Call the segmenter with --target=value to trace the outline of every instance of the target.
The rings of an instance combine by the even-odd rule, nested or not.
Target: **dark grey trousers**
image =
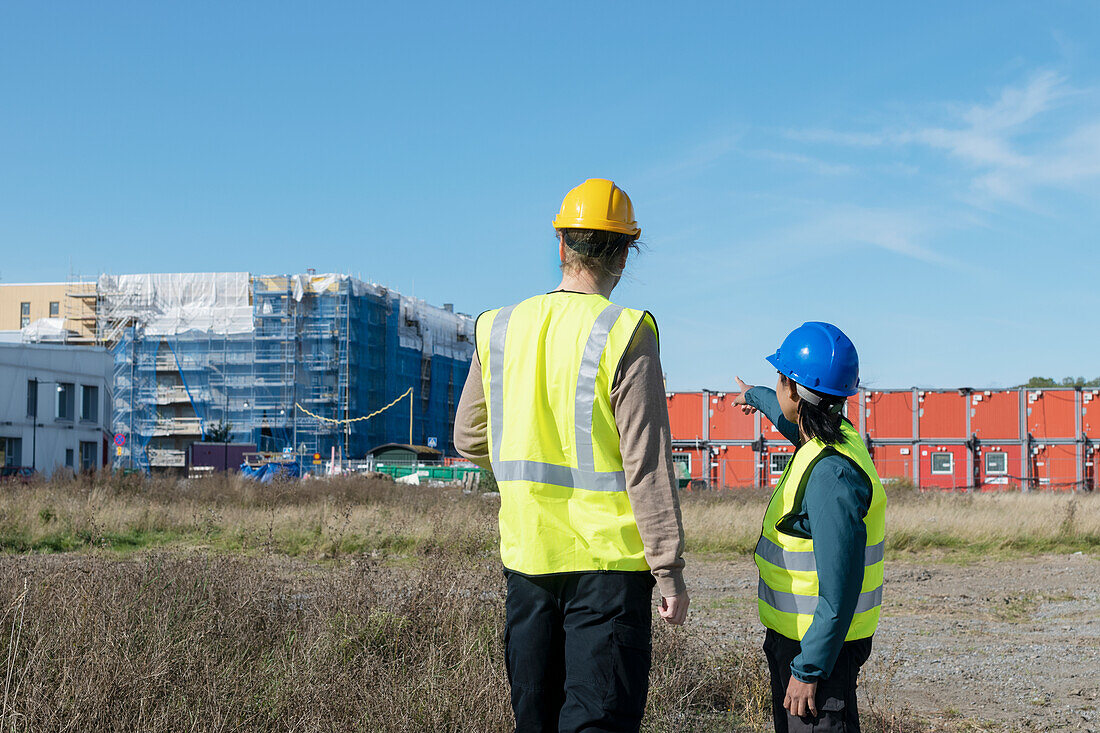
[[[869,656],[871,649],[871,638],[849,641],[844,644],[832,671],[828,678],[819,682],[815,701],[818,711],[817,717],[794,717],[782,706],[791,675],[790,664],[800,652],[800,643],[768,629],[763,646],[770,670],[774,724],[776,733],[860,733],[856,694],[856,682],[860,669]]]
[[[507,586],[505,643],[507,668],[517,733],[628,733],[639,729],[646,701],[651,660],[651,599],[654,580],[649,572],[599,572],[532,576],[506,571]]]

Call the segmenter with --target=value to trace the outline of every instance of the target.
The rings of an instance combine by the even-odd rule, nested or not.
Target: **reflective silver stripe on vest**
[[[818,601],[818,596],[806,596],[772,589],[761,578],[758,585],[758,597],[767,605],[781,612],[790,613],[812,615],[816,609]],[[872,590],[861,593],[855,609],[855,613],[865,612],[881,605],[882,595],[882,585]]]
[[[532,461],[510,460],[508,461],[496,461],[492,464],[495,478],[499,481],[526,481],[567,488],[576,488],[594,491],[626,491],[625,474],[622,472],[595,472]]]
[[[501,309],[495,317],[491,328],[489,344],[490,355],[490,418],[492,425],[492,433],[493,453],[491,461],[494,465],[499,462],[501,441],[503,433],[504,396],[503,391],[504,377],[503,372],[506,336],[509,320],[515,305],[511,305]]]
[[[577,382],[575,402],[575,438],[578,466],[582,471],[595,472],[595,458],[592,434],[593,429],[595,394],[599,365],[608,341],[610,331],[625,308],[610,303],[597,317],[589,335],[582,355]]]
[[[766,561],[783,569],[794,571],[816,571],[816,564],[813,551],[793,551],[785,550],[767,538],[762,535],[754,552]],[[885,543],[883,541],[872,546],[866,547],[864,566],[871,566],[883,561]]]

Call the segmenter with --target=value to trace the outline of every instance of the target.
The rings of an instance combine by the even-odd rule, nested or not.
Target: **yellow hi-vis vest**
[[[638,327],[657,329],[651,314],[615,305],[601,295],[555,292],[482,314],[476,322],[476,343],[487,401],[490,460],[501,496],[499,519],[502,564],[508,569],[530,575],[597,570],[648,571],[649,567],[627,492],[618,433],[611,407],[610,391],[621,362]]]
[[[867,536],[863,581],[854,617],[846,635],[846,640],[866,638],[875,632],[879,618],[883,580],[886,495],[871,458],[861,438],[847,421],[841,420],[843,442],[828,446],[815,439],[798,448],[783,473],[765,514],[762,533],[755,552],[755,561],[759,569],[758,606],[760,620],[767,627],[788,638],[801,640],[811,624],[818,600],[818,580],[812,540],[785,533],[781,528],[802,511],[802,500],[811,471],[820,459],[834,451],[851,459],[868,478],[872,489],[872,501],[864,519]]]

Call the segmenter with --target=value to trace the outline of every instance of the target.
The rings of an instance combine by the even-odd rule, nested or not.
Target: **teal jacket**
[[[813,468],[808,481],[801,513],[793,527],[800,537],[812,538],[819,583],[819,599],[811,625],[801,642],[801,652],[791,663],[792,674],[803,681],[812,682],[829,677],[840,651],[853,617],[863,581],[866,529],[864,520],[871,503],[872,491],[867,479],[852,461],[842,455],[830,455],[819,461]],[[797,446],[801,443],[799,429],[783,416],[775,391],[765,387],[754,387],[745,394],[746,402],[761,411],[787,439]]]

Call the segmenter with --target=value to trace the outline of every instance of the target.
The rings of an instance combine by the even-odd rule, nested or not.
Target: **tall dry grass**
[[[461,490],[399,485],[384,479],[343,478],[263,485],[233,476],[185,480],[104,474],[21,486],[6,485],[0,493],[0,551],[49,553],[103,547],[123,552],[156,547],[203,547],[244,553],[269,552],[317,559],[360,554],[419,556],[445,552],[491,557],[495,554],[497,500],[481,494],[464,494]],[[892,552],[937,549],[967,553],[1094,551],[1100,550],[1100,496],[1089,494],[1016,493],[976,494],[921,493],[905,487],[889,487],[887,544]],[[757,489],[683,494],[683,513],[689,551],[745,554],[755,546],[769,493]]]
[[[343,478],[263,485],[237,476],[184,480],[103,474],[6,488],[0,492],[0,550],[19,552],[57,552],[99,547],[124,551],[159,546],[202,546],[235,551],[271,551],[294,556],[325,557],[374,552],[397,554],[429,554],[447,549],[472,554],[490,554],[496,545],[496,503],[455,490],[399,485],[384,479]]]
[[[922,493],[907,487],[888,489],[887,528],[887,548],[895,552],[937,549],[971,552],[1006,551],[1031,552],[1100,551],[1100,495],[1061,493]],[[697,551],[743,553],[752,552],[760,533],[761,522],[770,494],[759,490],[717,491],[685,496],[682,506],[689,548]]]
[[[499,566],[436,556],[411,569],[383,568],[375,561],[348,562],[336,569],[280,559],[156,554],[122,561],[89,556],[4,558],[0,563],[0,598],[11,601],[0,623],[0,658],[6,658],[8,675],[0,724],[3,731],[506,731],[512,726],[502,652],[503,602]],[[709,649],[691,633],[657,628],[652,686],[644,729],[657,731],[758,729],[764,720],[761,671],[754,655]]]
[[[266,486],[224,477],[192,481],[103,476],[16,487],[0,492],[0,573],[0,654],[6,661],[1,731],[155,731],[499,731],[512,726],[502,654],[503,584],[495,548],[496,501],[475,494],[352,478]],[[645,731],[769,730],[766,673],[760,653],[713,644],[708,628],[671,629],[657,622],[654,637],[654,662]],[[743,493],[713,498],[685,497],[685,518],[691,542],[726,547],[737,531],[753,540],[766,496]],[[901,731],[896,723],[872,713],[868,730]]]

